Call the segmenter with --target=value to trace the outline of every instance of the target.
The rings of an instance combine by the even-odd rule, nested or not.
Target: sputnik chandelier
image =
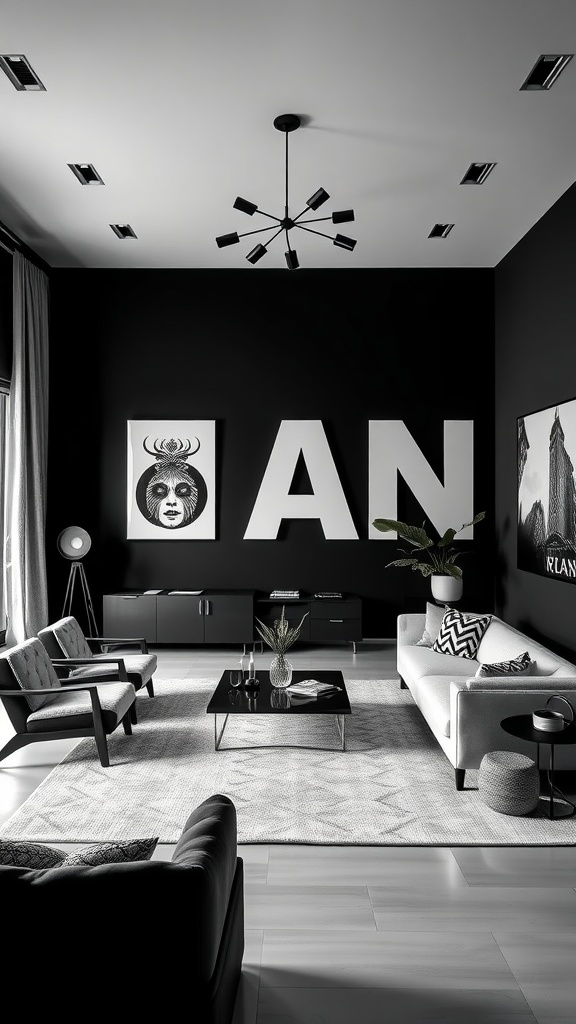
[[[274,225],[240,234],[233,232],[216,237],[217,246],[221,248],[238,243],[242,237],[268,231],[276,232],[263,243],[259,243],[247,254],[246,259],[254,265],[267,253],[269,244],[284,232],[286,236],[287,249],[285,256],[288,268],[295,271],[299,266],[298,255],[291,245],[289,232],[295,228],[310,232],[332,240],[334,245],[352,251],[356,244],[356,240],[338,233],[333,236],[306,226],[312,223],[331,220],[336,225],[354,220],[354,210],[335,211],[331,216],[300,220],[308,210],[316,211],[330,198],[329,194],[321,187],[306,201],[305,208],[295,218],[289,217],[288,160],[288,142],[289,134],[301,126],[300,118],[294,114],[283,114],[275,118],[274,127],[285,134],[285,204],[284,217],[280,218],[259,209],[257,205],[240,197],[236,198],[232,207],[250,216],[256,212],[274,221]]]

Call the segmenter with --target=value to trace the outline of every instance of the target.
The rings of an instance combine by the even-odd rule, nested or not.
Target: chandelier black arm
[[[267,240],[266,244],[269,245],[273,240],[281,234],[284,229],[282,226],[272,237]]]
[[[257,229],[247,232],[242,233],[238,233],[238,238],[246,237],[247,236],[268,231],[273,231],[275,226],[271,226],[265,228]],[[276,235],[272,236],[274,238],[284,230],[282,227],[276,232]],[[271,240],[273,239],[269,239],[267,245]],[[280,223],[280,221],[277,222]]]
[[[322,232],[316,230],[304,227],[302,223],[294,223],[294,226],[310,233],[314,233],[323,237],[325,237],[333,241],[335,237]],[[325,219],[330,219],[329,217]]]
[[[296,223],[299,219],[301,217],[310,209],[307,205],[297,216],[297,217],[293,218],[293,223]]]
[[[332,217],[331,215],[327,217],[317,218],[313,218],[309,220],[304,221],[300,221],[297,225],[294,220],[295,226],[300,226],[303,224],[312,223],[322,221],[332,221]],[[302,217],[302,214],[298,215]],[[302,211],[303,213],[306,211]]]
[[[255,212],[271,219],[272,219],[278,223],[281,223],[281,219],[275,216],[265,212],[259,209],[258,208]]]

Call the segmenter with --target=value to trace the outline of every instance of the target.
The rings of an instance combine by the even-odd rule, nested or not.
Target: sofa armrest
[[[574,704],[576,696],[576,679],[572,677],[562,679],[558,677],[519,677],[512,686],[508,677],[500,677],[500,684],[494,685],[495,679],[474,678],[474,688],[468,688],[467,683],[472,680],[462,679],[450,682],[450,739],[452,762],[456,768],[478,768],[484,754],[492,750],[513,750],[533,755],[533,749],[529,743],[507,734],[501,727],[502,720],[513,715],[530,715],[536,710],[543,707],[552,693],[561,694]],[[563,747],[557,754],[557,768],[573,770],[576,766],[576,745]]]
[[[484,677],[473,677],[469,679],[458,681],[458,685],[463,685],[468,691],[537,691],[557,691],[561,689],[570,689],[576,691],[576,676],[564,677],[555,675],[545,676],[530,676],[509,674],[504,676]]]
[[[402,613],[397,616],[397,646],[411,646],[416,644],[421,638],[423,634],[426,622],[426,613]]]

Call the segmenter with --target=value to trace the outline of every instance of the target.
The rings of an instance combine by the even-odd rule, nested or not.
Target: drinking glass
[[[231,687],[237,688],[241,686],[243,682],[243,673],[242,668],[237,668],[229,671],[229,679]]]

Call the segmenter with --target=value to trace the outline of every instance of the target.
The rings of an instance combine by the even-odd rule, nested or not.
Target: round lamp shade
[[[78,560],[84,557],[90,549],[91,545],[91,539],[88,533],[80,527],[72,526],[63,530],[58,536],[57,545],[59,551],[65,558],[73,560]]]

